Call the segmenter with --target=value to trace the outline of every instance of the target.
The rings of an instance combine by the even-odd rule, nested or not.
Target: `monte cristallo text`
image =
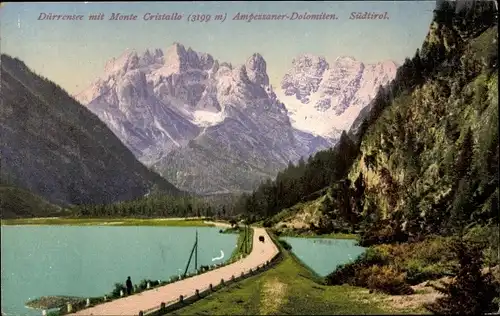
[[[47,13],[43,12],[38,15],[38,20],[59,21],[83,21],[85,20],[96,21],[186,21],[191,23],[202,22],[206,23],[213,21],[223,22],[227,20],[244,22],[263,21],[333,21],[343,18],[337,14],[330,12],[300,12],[278,13],[252,13],[248,12],[224,13],[209,14],[205,13],[192,13],[170,12],[167,13],[149,12],[139,14],[135,13],[131,13],[115,12],[106,14],[104,13],[74,14]],[[344,18],[352,20],[388,20],[389,16],[388,12],[352,12]]]

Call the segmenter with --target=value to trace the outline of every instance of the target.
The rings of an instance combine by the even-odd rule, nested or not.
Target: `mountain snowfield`
[[[141,54],[127,49],[122,55],[107,62],[103,74],[75,98],[97,115],[143,163],[153,168],[179,188],[199,193],[213,193],[251,190],[263,180],[274,175],[291,161],[295,162],[318,151],[332,146],[337,140],[342,129],[349,126],[363,107],[367,105],[378,87],[395,76],[395,64],[385,63],[367,66],[350,58],[340,58],[330,66],[322,57],[302,55],[295,59],[292,69],[284,76],[280,91],[275,91],[269,82],[266,60],[259,54],[253,54],[241,65],[236,66],[216,60],[209,54],[196,52],[175,42],[164,53],[161,49],[147,50]]]
[[[278,98],[286,105],[293,126],[300,130],[324,137],[338,137],[344,129],[348,131],[361,110],[374,98],[379,87],[387,84],[395,77],[398,66],[393,61],[388,61],[367,65],[350,57],[339,57],[330,65],[323,57],[310,54],[304,54],[295,58],[292,62],[292,67],[285,75],[281,83],[281,88],[277,93]]]

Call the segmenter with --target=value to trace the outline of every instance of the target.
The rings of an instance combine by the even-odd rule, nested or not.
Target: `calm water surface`
[[[2,314],[11,315],[41,315],[41,311],[29,309],[24,306],[26,301],[42,296],[57,295],[84,296],[83,297],[104,295],[112,291],[116,282],[124,283],[127,276],[131,276],[133,283],[138,283],[143,279],[166,280],[184,270],[195,240],[195,233],[197,229],[199,238],[198,266],[223,262],[228,259],[236,246],[237,234],[219,234],[219,228],[209,227],[143,227],[77,226],[1,226],[1,302]],[[220,257],[222,249],[225,258],[212,262],[213,257]],[[194,271],[193,260],[189,270]]]
[[[314,271],[321,276],[325,276],[334,271],[338,265],[347,263],[355,259],[365,251],[365,248],[356,246],[356,240],[329,239],[324,238],[306,238],[280,237],[292,246],[292,252]]]

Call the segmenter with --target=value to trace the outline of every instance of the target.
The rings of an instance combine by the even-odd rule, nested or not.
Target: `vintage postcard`
[[[92,2],[2,2],[0,8],[1,63],[0,100],[1,314],[6,316],[65,315],[123,315],[416,314],[500,314],[500,281],[498,77],[498,9],[496,0],[440,1],[306,1]]]

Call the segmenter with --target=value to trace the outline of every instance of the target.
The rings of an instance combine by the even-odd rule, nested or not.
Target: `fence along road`
[[[222,278],[226,282],[231,280],[232,276],[237,277],[243,273],[247,274],[250,269],[254,270],[258,267],[273,259],[279,252],[277,247],[266,232],[264,228],[254,228],[252,251],[248,256],[232,264],[213,270],[176,282],[167,285],[115,300],[82,310],[70,315],[97,315],[101,316],[108,315],[139,315],[139,311],[143,311],[145,315],[149,312],[159,309],[161,303],[164,302],[168,304],[179,300],[179,296],[182,295],[186,298],[193,296],[198,289],[200,293],[204,290],[209,288],[211,283],[214,287],[220,283]],[[259,236],[265,236],[265,243],[259,241]]]

